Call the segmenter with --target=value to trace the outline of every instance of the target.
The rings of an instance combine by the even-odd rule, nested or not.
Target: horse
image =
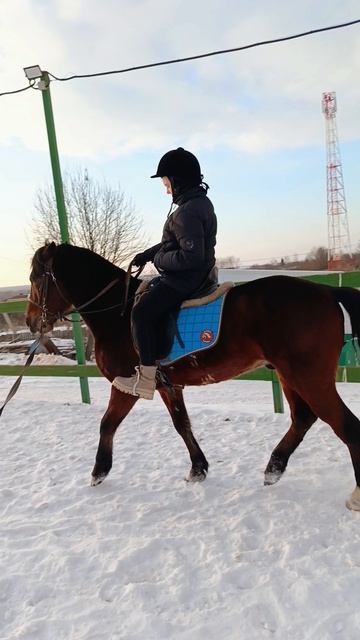
[[[188,385],[201,385],[223,381],[260,366],[267,365],[275,369],[290,408],[291,422],[289,429],[273,450],[265,470],[264,485],[275,484],[285,472],[289,459],[317,418],[325,421],[348,448],[354,469],[356,485],[345,505],[350,509],[360,510],[360,422],[342,400],[336,390],[335,379],[339,356],[344,340],[344,318],[340,302],[350,315],[353,339],[358,339],[360,332],[360,292],[353,288],[343,287],[336,288],[282,275],[276,275],[255,280],[233,287],[226,295],[218,341],[214,346],[183,358],[166,367],[166,377],[158,380],[157,389],[171,417],[174,426],[186,445],[191,460],[190,481],[204,480],[208,471],[208,462],[193,433],[183,396],[183,388]],[[45,333],[51,330],[57,320],[62,319],[74,308],[78,310],[95,338],[95,355],[98,368],[110,382],[117,376],[130,376],[139,360],[131,338],[131,310],[139,279],[132,276],[127,280],[125,271],[89,249],[53,242],[40,247],[33,256],[30,276],[31,290],[25,319],[31,331]],[[115,431],[139,399],[135,396],[124,394],[112,386],[108,406],[100,425],[100,436],[91,481],[92,486],[101,483],[111,470],[113,457],[113,442]],[[128,300],[125,309],[120,308],[127,288]]]

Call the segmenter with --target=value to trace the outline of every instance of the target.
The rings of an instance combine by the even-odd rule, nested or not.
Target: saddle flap
[[[166,357],[160,361],[161,366],[168,365],[188,355],[213,347],[217,343],[220,332],[220,329],[223,307],[226,294],[225,292],[214,300],[206,304],[186,307],[181,309],[177,318],[177,331],[174,337],[171,349]]]

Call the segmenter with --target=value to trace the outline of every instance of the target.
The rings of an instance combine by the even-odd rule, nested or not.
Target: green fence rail
[[[23,366],[19,365],[0,365],[0,376],[17,376],[21,375],[32,377],[77,377],[84,379],[103,376],[96,365],[78,364],[72,365],[33,365],[24,371]],[[346,334],[344,346],[341,353],[336,378],[337,382],[360,382],[360,350],[353,341],[351,334]],[[283,398],[281,385],[275,370],[263,367],[247,372],[236,377],[237,380],[270,381],[272,385],[274,412],[283,413]],[[319,283],[334,286],[350,286],[360,288],[360,272],[350,272],[348,273],[331,273],[304,277],[307,279]],[[0,304],[0,313],[25,313],[27,301],[7,301]]]
[[[27,301],[19,300],[15,301],[0,302],[0,313],[24,313],[26,309],[27,305]]]
[[[360,288],[360,271],[354,272],[332,273],[332,272],[307,276],[301,276],[305,279],[314,282],[322,284],[326,284],[332,286],[347,286],[351,287]]]

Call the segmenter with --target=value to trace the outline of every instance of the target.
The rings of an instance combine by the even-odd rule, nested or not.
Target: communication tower
[[[336,116],[337,109],[336,96],[336,92],[327,92],[322,94],[322,110],[325,116],[327,160],[327,208],[328,230],[328,270],[351,270],[353,266],[346,202],[345,197],[343,175],[337,129]]]

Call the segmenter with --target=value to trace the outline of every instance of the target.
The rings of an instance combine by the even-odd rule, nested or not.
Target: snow
[[[360,513],[348,511],[343,504],[355,485],[348,451],[325,424],[317,422],[290,460],[288,471],[277,485],[263,487],[263,472],[271,451],[288,428],[289,416],[273,414],[270,383],[235,381],[186,390],[185,397],[195,433],[210,463],[210,474],[203,484],[184,483],[190,467],[188,454],[160,399],[139,401],[119,429],[115,439],[113,470],[103,484],[90,488],[90,475],[97,447],[99,423],[108,403],[109,385],[104,379],[90,379],[92,406],[81,404],[78,379],[26,378],[0,420],[2,439],[0,502],[0,636],[1,640],[205,640],[358,640],[360,624],[359,594],[360,566]],[[357,384],[339,384],[340,393],[355,414],[360,414],[360,400]],[[5,398],[14,378],[0,378],[0,399]]]
[[[68,365],[73,366],[77,363],[72,359],[59,355],[45,353],[41,353],[34,356],[33,365],[46,365],[50,366],[59,365]],[[25,354],[27,355],[19,354],[0,353],[0,364],[5,365],[5,364],[14,365],[24,365],[28,352]],[[92,362],[88,362],[88,364],[95,364]],[[0,384],[0,390],[2,387],[1,382]]]

